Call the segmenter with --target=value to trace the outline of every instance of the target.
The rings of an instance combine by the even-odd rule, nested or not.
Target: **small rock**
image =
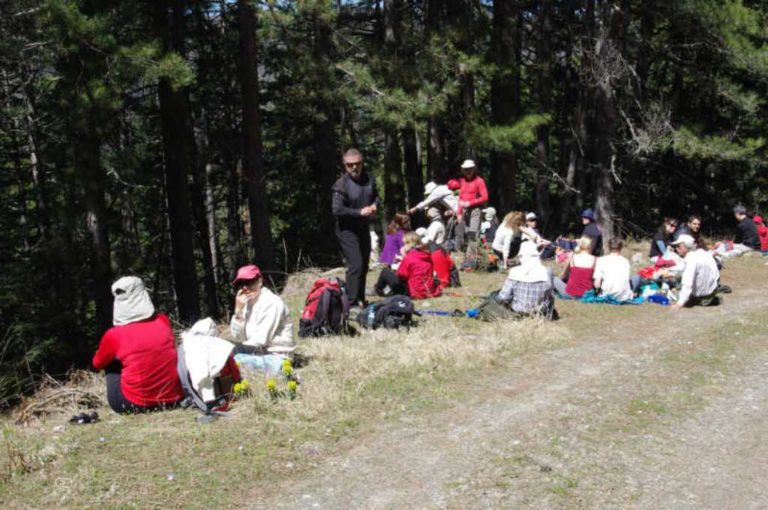
[[[175,475],[172,473],[168,473],[166,476],[166,480],[169,481],[174,481],[175,479]]]
[[[101,436],[103,437],[99,437],[99,442],[101,443],[105,443],[106,441],[105,437]]]
[[[66,428],[62,425],[57,425],[59,426],[56,426],[51,430],[55,433],[63,432],[65,429]]]

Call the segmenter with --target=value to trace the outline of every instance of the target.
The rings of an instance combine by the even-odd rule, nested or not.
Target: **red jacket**
[[[411,249],[405,256],[399,265],[397,273],[398,277],[407,285],[410,297],[414,299],[422,299],[439,296],[441,293],[440,289],[436,283],[433,274],[433,264],[430,254],[420,249]]]
[[[765,252],[768,251],[768,227],[761,223],[757,224],[757,230],[761,245],[761,251]]]
[[[459,178],[460,187],[459,196],[459,202],[468,201],[470,204],[470,208],[485,204],[488,200],[488,194],[486,184],[482,177],[477,175],[470,180],[468,180],[463,176]]]
[[[169,320],[164,314],[158,314],[155,318],[110,328],[103,336],[92,362],[97,371],[106,368],[113,360],[118,359],[122,365],[121,388],[124,398],[136,406],[149,407],[164,403],[172,403],[182,399],[184,395],[177,375],[177,355],[174,337]]]
[[[431,259],[436,276],[438,280],[438,288],[441,290],[449,286],[451,277],[451,271],[455,264],[449,255],[442,249],[435,249],[431,254]]]

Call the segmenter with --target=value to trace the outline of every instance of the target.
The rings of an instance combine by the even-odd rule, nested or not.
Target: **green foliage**
[[[696,159],[711,159],[727,161],[741,161],[748,162],[757,157],[757,151],[765,146],[765,138],[748,138],[742,143],[736,143],[723,136],[698,136],[689,128],[683,127],[675,131],[671,141],[675,151],[685,158]]]
[[[551,123],[551,115],[545,114],[529,114],[524,116],[512,125],[499,126],[487,125],[474,126],[468,141],[479,150],[506,152],[532,144],[536,139],[536,130],[542,126]]]

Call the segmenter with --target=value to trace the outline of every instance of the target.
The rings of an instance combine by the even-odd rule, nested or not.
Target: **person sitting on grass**
[[[515,312],[523,316],[538,315],[551,320],[554,315],[554,305],[553,282],[551,271],[542,264],[538,250],[533,242],[526,241],[521,244],[519,253],[520,265],[512,268],[502,288],[496,297],[497,301],[505,303]]]
[[[728,243],[719,243],[715,248],[716,252],[727,258],[730,257],[740,256],[748,252],[756,250],[760,250],[761,245],[757,225],[747,214],[746,208],[742,204],[737,204],[733,209],[733,213],[737,223],[737,232],[733,244],[729,248]]]
[[[681,281],[681,289],[677,302],[671,306],[674,310],[697,305],[704,306],[713,306],[719,304],[717,293],[720,275],[715,260],[712,255],[703,249],[697,248],[695,239],[688,235],[682,234],[672,244],[679,255],[684,258],[685,264]]]
[[[383,296],[395,294],[407,295],[414,299],[422,299],[440,296],[441,291],[434,277],[434,268],[431,257],[428,251],[428,246],[417,233],[411,231],[404,238],[406,253],[398,268],[396,273],[388,268],[383,268],[375,287],[376,293]]]
[[[429,250],[433,265],[435,275],[437,279],[438,287],[441,291],[447,287],[460,287],[461,285],[458,269],[447,251],[441,246],[433,242],[429,242]]]
[[[584,227],[582,234],[582,237],[589,237],[592,241],[590,252],[593,256],[601,256],[603,252],[603,240],[602,231],[596,222],[596,218],[593,210],[588,208],[581,212],[581,220]]]
[[[659,231],[655,233],[652,239],[649,255],[651,262],[655,264],[658,259],[663,257],[667,250],[670,244],[675,239],[675,231],[677,228],[677,219],[666,217]]]
[[[116,280],[111,289],[114,297],[113,314],[113,327],[106,331],[91,362],[97,370],[104,369],[106,373],[107,399],[110,407],[117,413],[138,413],[176,406],[185,397],[177,373],[177,354],[174,336],[168,316],[157,313],[142,280],[132,275]]]
[[[579,299],[589,290],[593,289],[593,278],[595,266],[597,258],[590,253],[594,242],[592,238],[584,236],[578,239],[574,252],[570,255],[561,278],[555,278],[553,282],[556,290],[560,296]]]
[[[439,210],[434,207],[430,207],[427,211],[427,216],[430,222],[426,232],[426,237],[432,242],[440,246],[442,246],[445,241],[446,235],[446,228]]]
[[[763,218],[758,215],[754,215],[753,220],[757,227],[758,234],[760,241],[761,245],[760,249],[762,254],[764,255],[768,254],[768,227],[765,226]]]
[[[269,373],[277,373],[281,369],[283,360],[290,359],[295,348],[289,310],[281,298],[263,285],[262,273],[257,265],[247,265],[240,268],[233,283],[236,292],[234,313],[230,322],[230,332],[235,344],[235,358],[242,366]]]
[[[409,231],[411,227],[410,222],[410,217],[404,213],[396,213],[394,217],[387,227],[385,241],[378,261],[383,264],[390,265],[394,264],[399,255],[403,245],[403,238],[405,233]]]
[[[612,238],[608,244],[610,253],[597,259],[593,276],[595,289],[603,296],[609,296],[620,302],[633,300],[634,294],[630,286],[630,280],[631,268],[630,263],[621,253],[623,246],[623,241],[618,238]]]

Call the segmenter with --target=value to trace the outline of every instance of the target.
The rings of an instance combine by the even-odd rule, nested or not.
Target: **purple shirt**
[[[387,234],[385,240],[384,246],[380,255],[379,262],[385,264],[392,264],[395,262],[395,258],[399,253],[404,244],[403,240],[406,230],[401,229],[393,234]]]

